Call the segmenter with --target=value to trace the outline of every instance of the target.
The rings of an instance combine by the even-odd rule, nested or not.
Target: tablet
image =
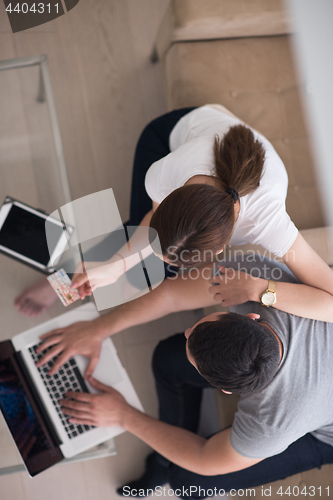
[[[4,202],[0,210],[0,252],[1,252],[46,274],[51,274],[56,270],[53,266],[54,257],[62,254],[67,247],[67,241],[69,237],[65,226],[61,221],[51,218],[42,212],[12,198],[7,197]],[[48,221],[48,240],[47,242],[45,228],[46,218]]]

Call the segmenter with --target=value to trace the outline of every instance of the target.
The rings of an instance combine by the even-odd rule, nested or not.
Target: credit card
[[[75,289],[70,288],[72,281],[64,270],[65,269],[61,269],[47,277],[47,279],[63,304],[65,306],[67,306],[79,299],[80,297],[78,293]]]

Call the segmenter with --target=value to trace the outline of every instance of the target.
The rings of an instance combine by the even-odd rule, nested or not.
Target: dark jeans
[[[155,119],[146,126],[141,135],[138,141],[135,153],[133,168],[130,209],[130,220],[125,224],[134,226],[139,224],[148,211],[152,209],[152,203],[145,189],[145,176],[149,168],[152,164],[170,153],[169,142],[169,137],[172,130],[178,121],[185,115],[195,108],[192,107],[175,110]]]
[[[124,225],[131,226],[135,226],[139,225],[143,218],[152,208],[152,202],[145,189],[145,176],[150,166],[154,163],[170,153],[169,140],[170,133],[176,124],[180,119],[194,108],[182,108],[168,113],[154,120],[147,125],[143,131],[138,141],[135,153],[133,168],[130,209],[130,220]],[[173,278],[178,271],[178,268],[165,263],[165,277],[172,276]]]
[[[205,495],[199,495],[199,487],[205,490],[214,489],[227,491],[253,487],[283,479],[294,474],[314,468],[319,468],[324,464],[333,462],[333,447],[318,440],[310,434],[307,434],[292,444],[282,453],[266,459],[251,467],[237,472],[213,476],[203,476],[191,472],[173,464],[169,467],[169,482],[172,489],[188,489],[192,486],[192,498],[199,498]],[[196,432],[199,420],[202,389],[211,385],[204,379],[188,361],[185,352],[185,344],[186,340],[183,334],[177,334],[160,342],[155,350],[153,358],[153,369],[155,377],[160,409],[159,417],[161,421]],[[197,487],[197,491],[194,491],[193,487]],[[184,498],[188,498],[185,492]]]

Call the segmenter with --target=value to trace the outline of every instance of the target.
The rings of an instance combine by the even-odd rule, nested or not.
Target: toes
[[[22,307],[26,299],[24,298],[24,294],[22,294],[16,298],[14,302],[15,308],[16,306],[19,310]]]
[[[21,305],[20,310],[21,313],[25,315],[29,315],[31,308],[31,304],[29,300],[25,300]]]
[[[34,317],[39,315],[42,313],[45,308],[42,306],[28,299],[22,304],[22,305],[20,309],[21,314],[23,314],[30,317]]]
[[[23,312],[22,311],[26,305],[26,300],[21,300],[19,301],[15,301],[14,306],[15,304],[15,306],[18,310],[19,312]]]

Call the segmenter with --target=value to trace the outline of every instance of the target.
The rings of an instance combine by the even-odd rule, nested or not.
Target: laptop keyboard
[[[70,440],[94,428],[94,426],[73,424],[69,422],[70,416],[65,416],[58,401],[63,398],[65,393],[69,391],[78,392],[89,392],[82,376],[78,368],[74,358],[70,358],[55,374],[50,376],[48,372],[51,368],[56,358],[37,368],[54,406]],[[29,348],[29,351],[35,363],[36,364],[46,353],[49,349],[44,350],[43,354],[37,353],[38,344]]]

